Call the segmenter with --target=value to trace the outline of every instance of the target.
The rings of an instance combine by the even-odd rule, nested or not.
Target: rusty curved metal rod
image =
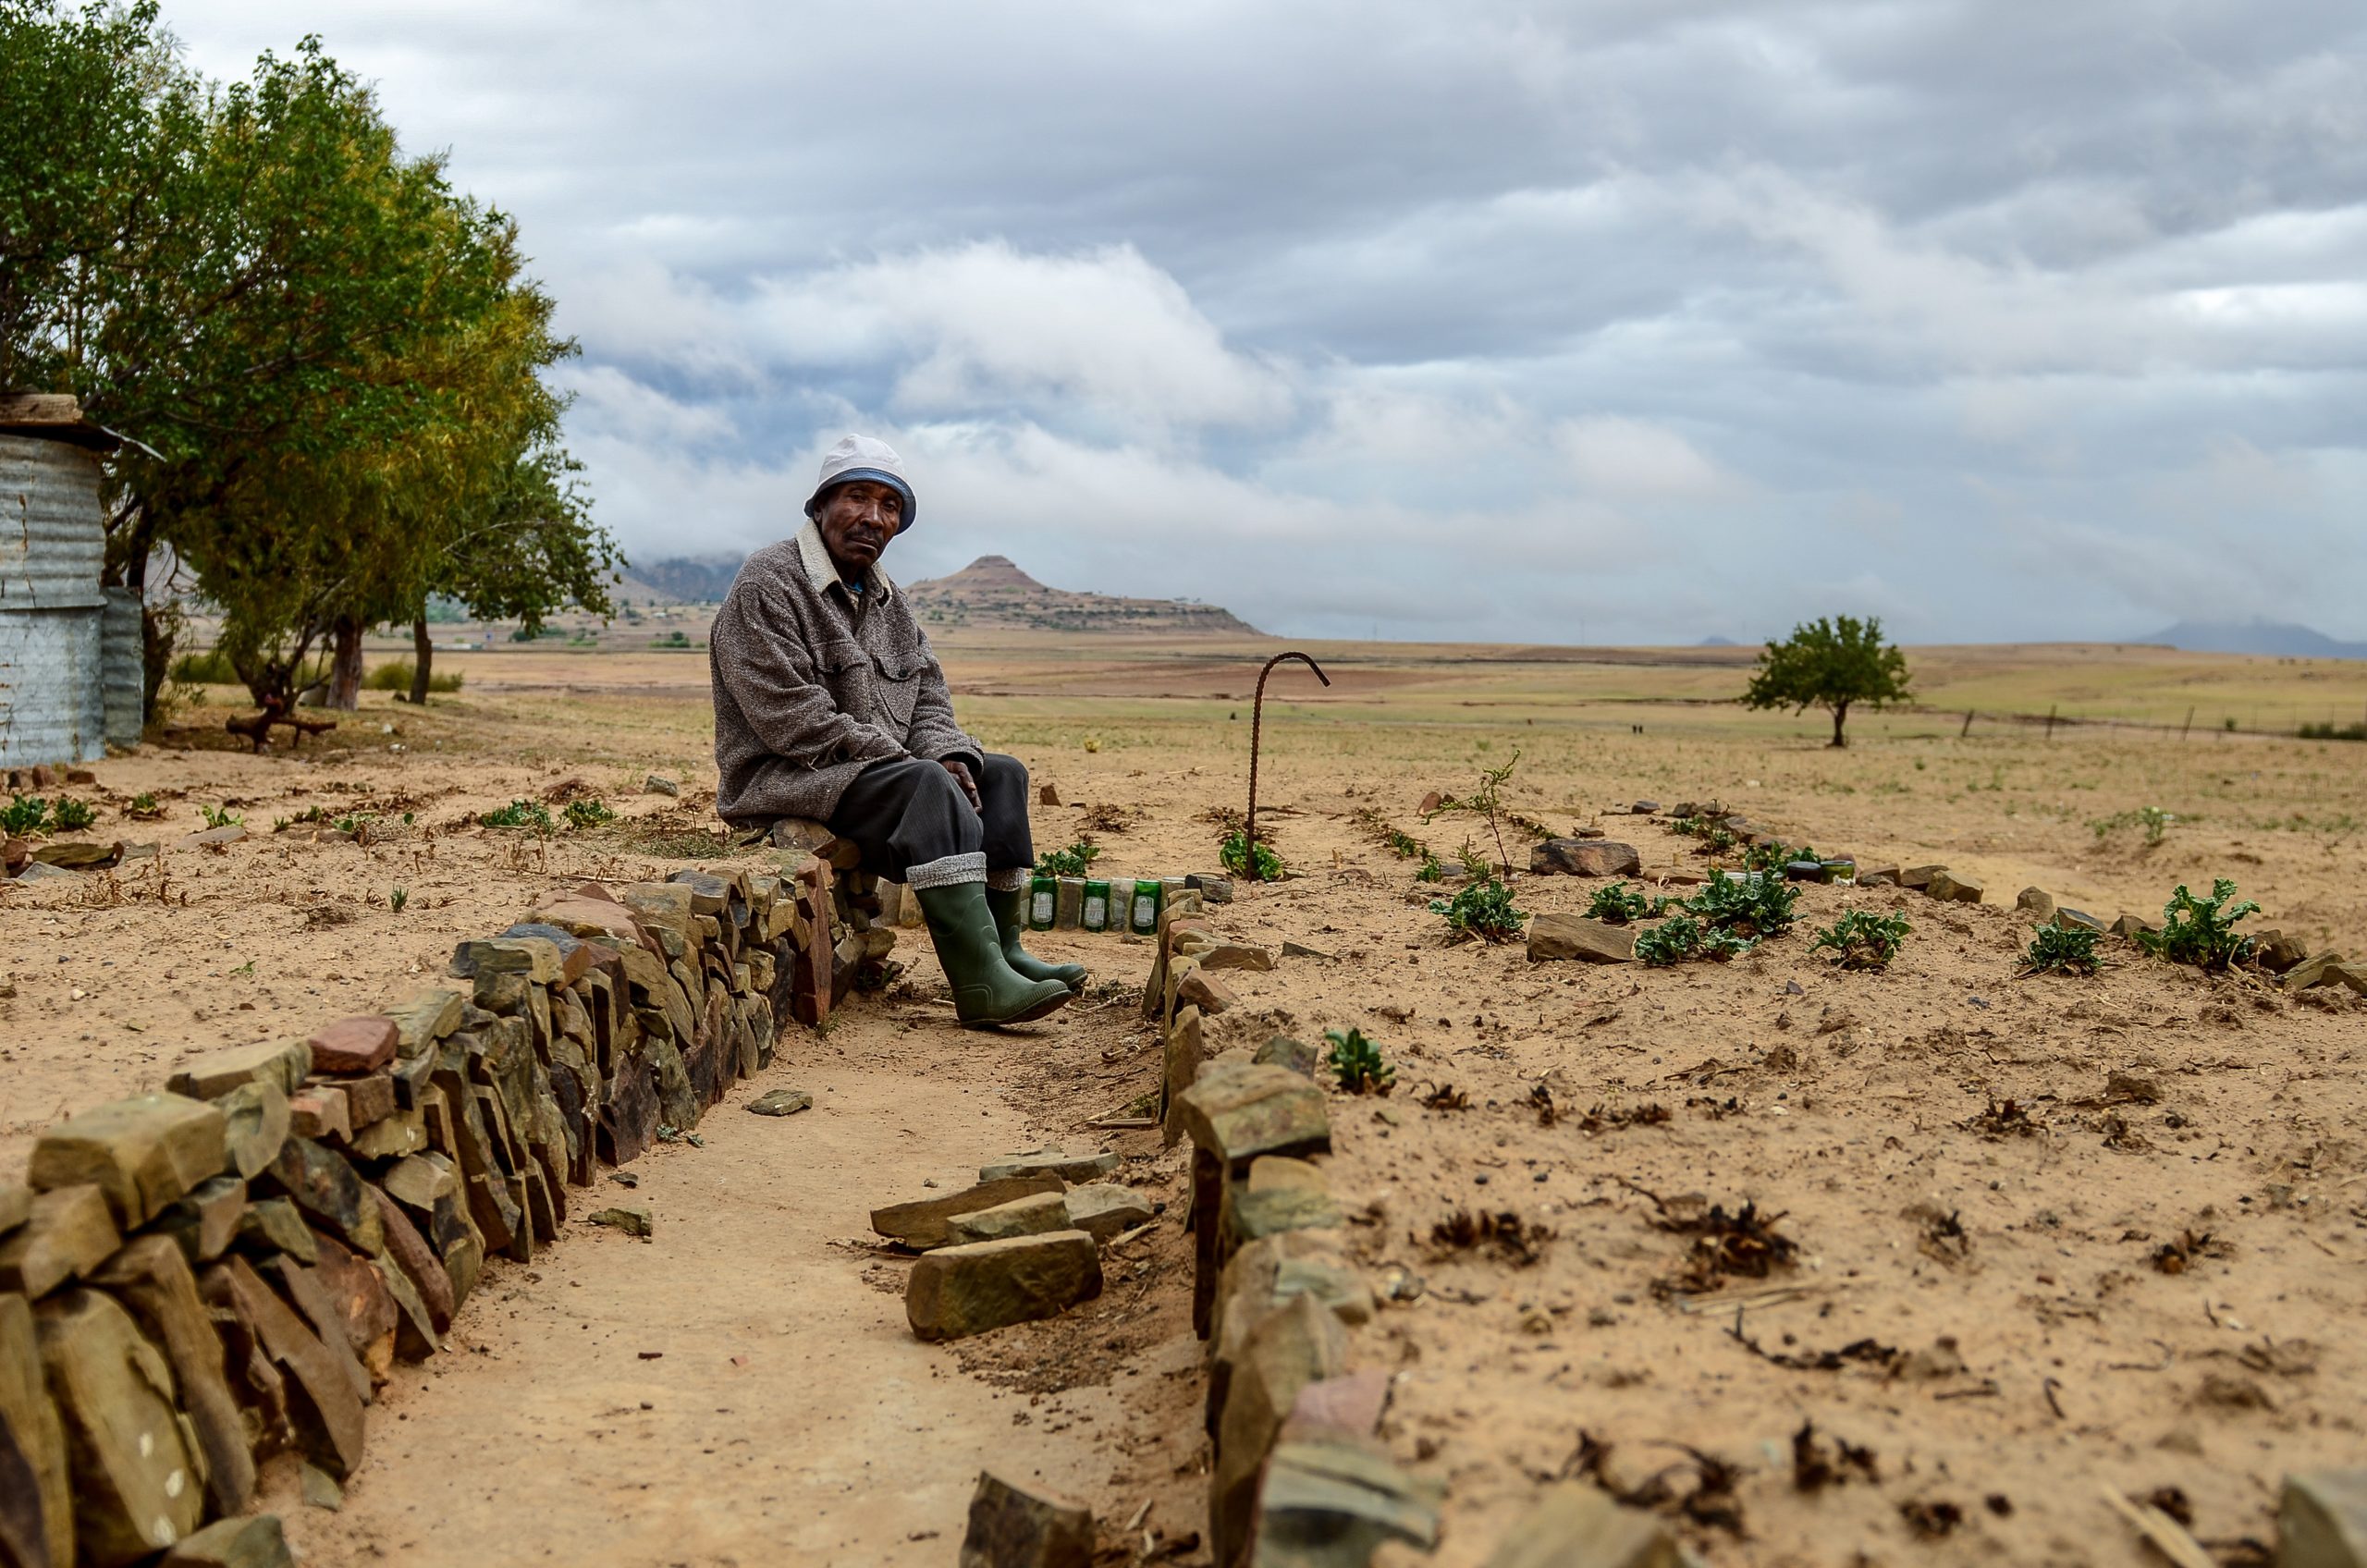
[[[1259,880],[1257,850],[1256,822],[1259,750],[1262,734],[1262,701],[1267,680],[1276,666],[1287,660],[1296,660],[1306,665],[1327,688],[1331,682],[1318,663],[1304,652],[1289,651],[1274,655],[1261,669],[1255,693],[1247,809],[1245,821],[1245,880]]]

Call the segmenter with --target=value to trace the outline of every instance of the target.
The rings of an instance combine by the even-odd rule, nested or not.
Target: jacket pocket
[[[821,643],[813,655],[817,677],[840,712],[863,722],[874,722],[873,663],[865,649],[853,642],[832,642]]]
[[[908,654],[882,653],[870,655],[868,662],[874,678],[874,690],[880,711],[899,738],[903,738],[915,710],[922,664],[916,656]]]

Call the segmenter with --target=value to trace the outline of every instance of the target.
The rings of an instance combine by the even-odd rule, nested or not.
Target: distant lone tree
[[[1909,699],[1908,673],[1902,652],[1883,643],[1878,617],[1860,621],[1846,616],[1797,626],[1787,641],[1767,643],[1741,702],[1752,709],[1792,707],[1802,713],[1811,706],[1828,707],[1834,717],[1833,747],[1846,747],[1845,722],[1854,703],[1878,708]]]

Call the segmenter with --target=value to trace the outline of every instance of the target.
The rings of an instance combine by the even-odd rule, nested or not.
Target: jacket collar
[[[816,522],[809,518],[796,537],[800,561],[805,574],[817,592],[826,592],[834,583],[846,587],[836,564],[830,557]],[[868,591],[877,594],[877,602],[887,603],[894,597],[894,584],[876,563],[867,572]]]

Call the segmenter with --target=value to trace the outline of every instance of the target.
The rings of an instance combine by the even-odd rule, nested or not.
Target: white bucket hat
[[[903,472],[900,456],[882,440],[859,435],[848,435],[836,443],[823,458],[816,487],[803,508],[809,519],[816,514],[822,496],[834,486],[860,480],[885,484],[897,491],[903,500],[899,533],[910,529],[916,514],[916,497]]]

